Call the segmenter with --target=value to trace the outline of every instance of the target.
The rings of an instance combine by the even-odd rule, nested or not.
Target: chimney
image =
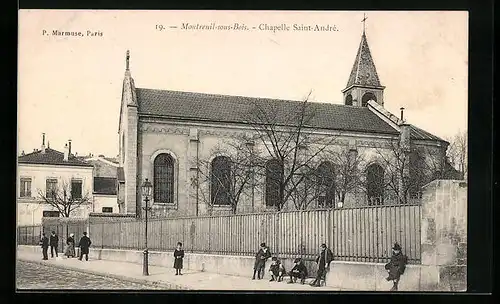
[[[71,152],[71,139],[69,139],[68,142],[68,157],[72,155]]]
[[[68,161],[68,157],[69,151],[68,144],[65,144],[64,151],[64,161]]]
[[[42,133],[42,139],[41,152],[44,153],[45,153],[45,133]]]
[[[401,113],[400,115],[400,119],[403,123],[404,119],[404,109],[406,108],[402,107],[400,109]]]
[[[22,150],[21,155],[22,156],[26,155],[25,154],[24,150]]]

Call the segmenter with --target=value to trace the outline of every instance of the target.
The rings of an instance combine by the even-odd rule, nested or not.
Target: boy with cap
[[[308,275],[308,273],[307,269],[303,263],[301,258],[297,258],[293,261],[295,265],[289,273],[290,279],[291,280],[287,283],[294,283],[298,277],[301,279],[301,284],[305,284],[305,280]]]
[[[252,280],[256,279],[255,278],[255,274],[257,273],[258,280],[259,279],[263,278],[263,274],[265,267],[265,263],[267,259],[271,257],[271,254],[269,249],[266,245],[265,243],[260,243],[260,248],[255,257],[254,271],[253,274]]]
[[[270,281],[274,281],[276,280],[279,282],[281,282],[283,277],[286,272],[284,267],[280,260],[276,257],[273,257],[272,260],[269,270],[271,277]]]
[[[398,284],[401,276],[404,272],[406,267],[407,261],[407,256],[401,253],[401,246],[396,242],[392,249],[392,255],[389,263],[385,264],[385,269],[387,270],[389,275],[386,279],[388,281],[393,281],[393,286],[390,291],[398,291]]]

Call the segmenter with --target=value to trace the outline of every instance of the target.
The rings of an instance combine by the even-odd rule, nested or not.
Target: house
[[[26,154],[22,152],[18,158],[17,175],[17,225],[37,225],[41,224],[42,217],[57,217],[65,215],[76,217],[86,217],[91,210],[92,206],[93,178],[93,166],[80,160],[71,153],[71,139],[65,146],[63,152],[52,149],[49,144],[45,148],[45,134],[43,134],[41,149],[35,149],[30,153]],[[59,197],[59,204],[50,204],[45,201],[55,196]]]
[[[118,190],[118,186],[117,173],[119,165],[116,159],[107,157],[103,155],[82,157],[83,161],[94,166],[93,175],[94,184],[93,199],[93,204],[92,213],[119,213],[120,209],[117,196]]]

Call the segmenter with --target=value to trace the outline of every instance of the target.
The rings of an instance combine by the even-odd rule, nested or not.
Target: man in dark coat
[[[51,235],[50,236],[50,240],[51,258],[55,257],[54,256],[54,250],[57,258],[58,256],[58,244],[59,240],[58,236],[55,231],[52,231]]]
[[[333,255],[332,251],[328,248],[327,248],[326,244],[322,244],[320,247],[320,252],[316,260],[318,267],[317,275],[315,279],[311,284],[311,286],[318,287],[322,285],[320,283],[322,279],[325,280],[326,278],[326,274],[329,269],[331,261],[333,260]]]
[[[266,245],[265,243],[261,243],[260,246],[261,247],[257,253],[255,257],[254,271],[253,274],[252,280],[256,279],[255,278],[255,274],[257,273],[257,275],[258,279],[259,279],[263,278],[266,260],[271,257],[271,253],[269,249]]]
[[[301,279],[301,284],[305,284],[305,280],[308,275],[308,273],[307,269],[303,263],[301,258],[296,258],[294,261],[294,266],[290,272],[289,271],[290,281],[287,283],[294,283],[298,277]]]
[[[49,240],[46,236],[45,233],[42,233],[42,237],[40,241],[40,244],[42,248],[43,256],[43,260],[48,260],[48,254]]]
[[[87,237],[87,232],[83,232],[83,236],[81,238],[79,243],[80,251],[80,255],[79,260],[82,261],[83,256],[85,253],[85,258],[87,262],[88,260],[88,258],[89,248],[91,244],[91,241],[89,237]]]
[[[386,279],[388,281],[393,281],[393,286],[390,291],[398,291],[398,284],[401,276],[404,272],[406,267],[407,261],[407,256],[401,252],[401,246],[397,243],[395,243],[392,249],[392,255],[389,263],[385,264],[385,269],[387,270],[389,275]]]

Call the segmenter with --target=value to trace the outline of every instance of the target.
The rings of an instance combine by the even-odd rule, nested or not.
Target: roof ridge
[[[184,91],[164,89],[139,88],[138,88],[135,90],[143,90],[163,92],[194,94],[217,97],[236,98],[252,99],[265,100],[269,100],[281,102],[296,103],[300,103],[305,101],[303,100],[297,100],[276,98],[266,97],[260,97],[237,95],[220,94],[212,93],[200,92],[188,91]],[[310,101],[309,99],[308,103],[318,105],[334,106],[343,107],[350,107],[361,108],[357,106],[346,105],[339,103],[335,103],[327,101]]]

